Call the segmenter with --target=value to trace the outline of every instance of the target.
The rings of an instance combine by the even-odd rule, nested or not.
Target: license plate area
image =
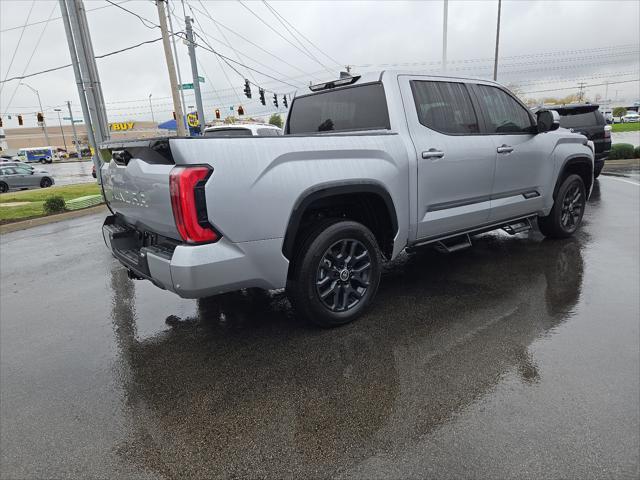
[[[104,235],[108,235],[113,254],[126,266],[141,276],[149,277],[150,276],[145,247],[151,247],[157,244],[157,235],[152,233],[138,230],[119,221],[116,216],[111,216],[106,219],[103,227]]]

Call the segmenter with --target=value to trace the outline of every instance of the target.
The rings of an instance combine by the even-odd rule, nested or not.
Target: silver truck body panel
[[[546,133],[449,135],[435,131],[419,123],[409,81],[414,79],[463,82],[467,79],[428,76],[407,72],[363,75],[359,83],[382,80],[388,107],[390,129],[359,132],[341,132],[271,137],[215,138],[170,138],[169,143],[175,165],[209,165],[214,169],[205,186],[206,205],[209,222],[223,235],[218,242],[202,245],[177,245],[169,257],[148,252],[149,275],[154,282],[184,297],[200,297],[242,288],[281,288],[286,285],[289,261],[283,254],[283,244],[295,207],[311,192],[336,186],[353,185],[373,185],[386,191],[391,199],[397,219],[392,258],[408,246],[513,219],[548,214],[553,205],[553,194],[558,176],[566,162],[577,157],[593,160],[593,152],[582,136],[562,129]],[[179,240],[171,205],[168,180],[173,164],[151,164],[133,157],[126,166],[111,161],[102,168],[106,198],[112,210],[128,224],[136,228]],[[424,157],[423,152],[444,151],[443,157]],[[498,152],[504,144],[513,148],[508,152]],[[490,85],[494,82],[474,80],[469,82]],[[105,240],[110,248],[109,231],[105,231]]]

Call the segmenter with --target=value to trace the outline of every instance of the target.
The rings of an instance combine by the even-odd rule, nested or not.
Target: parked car
[[[49,173],[44,170],[36,168],[33,166],[29,164],[19,161],[13,161],[9,162],[3,162],[0,166],[5,167],[18,167],[30,170],[35,172],[42,173]]]
[[[276,126],[269,124],[262,124],[248,123],[246,124],[237,124],[213,126],[205,128],[204,132],[204,136],[209,137],[216,137],[269,136],[279,136],[283,135],[282,129]]]
[[[19,157],[15,155],[3,154],[1,155],[0,156],[0,163],[9,162],[14,162],[19,161]]]
[[[323,327],[342,325],[360,316],[373,299],[381,278],[382,261],[393,259],[405,249],[429,244],[449,253],[471,246],[471,235],[502,228],[511,235],[530,230],[536,221],[544,236],[559,238],[571,237],[579,227],[593,183],[594,145],[582,135],[558,128],[561,121],[556,111],[542,110],[535,115],[513,94],[495,82],[386,71],[342,78],[310,87],[312,93],[295,97],[290,107],[284,136],[276,138],[170,138],[107,142],[100,156],[112,159],[102,167],[103,188],[111,213],[103,224],[103,237],[108,247],[133,278],[146,279],[185,298],[203,297],[245,288],[280,289],[285,287],[297,314]]]
[[[611,149],[611,127],[609,127],[597,104],[568,104],[559,106],[552,105],[540,107],[546,109],[552,109],[558,112],[560,116],[560,126],[575,132],[582,134],[594,143],[595,149],[595,156],[594,179],[600,175]]]
[[[16,189],[41,188],[48,188],[54,184],[54,180],[49,173],[21,166],[8,166],[4,164],[0,164],[0,193],[4,193]]]
[[[625,115],[621,117],[621,122],[624,123],[631,123],[640,122],[640,115],[636,112],[632,111],[628,111]]]

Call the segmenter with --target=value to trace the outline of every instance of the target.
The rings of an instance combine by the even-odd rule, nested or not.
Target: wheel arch
[[[389,192],[382,184],[372,181],[355,182],[351,181],[335,182],[316,185],[305,190],[296,200],[288,221],[282,249],[282,253],[287,259],[292,260],[296,243],[299,235],[304,228],[303,222],[305,215],[313,211],[314,205],[324,204],[330,206],[332,201],[342,202],[346,199],[359,200],[366,198],[375,198],[385,206],[385,216],[381,218],[384,222],[388,222],[388,226],[391,230],[391,240],[389,245],[380,245],[386,257],[390,257],[393,249],[393,239],[398,231],[398,219],[394,202]],[[373,231],[380,244],[379,232]]]
[[[577,154],[566,159],[559,171],[553,191],[553,199],[555,200],[558,191],[564,179],[567,176],[574,173],[579,175],[583,180],[587,194],[590,190],[594,180],[594,165],[591,159],[581,154]]]

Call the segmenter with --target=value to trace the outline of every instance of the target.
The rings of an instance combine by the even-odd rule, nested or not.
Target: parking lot
[[[1,478],[99,477],[104,478],[197,478],[223,476],[277,477],[424,478],[637,478],[639,469],[639,253],[640,187],[631,177],[602,177],[596,184],[580,235],[565,241],[544,240],[537,232],[515,236],[492,233],[477,238],[472,248],[451,256],[429,250],[403,255],[387,267],[374,308],[358,322],[335,330],[320,330],[298,323],[282,293],[240,292],[197,301],[181,299],[146,282],[132,281],[104,247],[100,231],[102,216],[89,216],[1,236]]]

